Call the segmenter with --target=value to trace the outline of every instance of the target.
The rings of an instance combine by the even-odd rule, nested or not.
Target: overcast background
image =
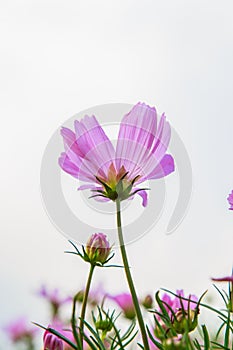
[[[233,187],[233,120],[232,111],[233,89],[233,1],[207,1],[203,0],[187,1],[136,1],[130,0],[106,1],[38,0],[18,1],[1,2],[0,20],[1,100],[1,186],[0,305],[0,327],[21,315],[26,315],[28,319],[45,324],[49,321],[43,303],[33,294],[43,282],[52,287],[59,287],[65,292],[70,293],[82,287],[86,277],[87,268],[78,258],[63,254],[69,246],[66,240],[51,223],[43,208],[40,191],[40,169],[43,153],[52,134],[69,118],[79,112],[95,105],[111,103],[134,103],[142,101],[155,106],[160,113],[165,112],[170,122],[183,140],[192,163],[194,186],[192,201],[187,215],[182,224],[173,235],[165,236],[165,227],[173,209],[166,210],[155,228],[145,236],[128,247],[131,265],[138,290],[141,294],[163,287],[173,289],[180,288],[199,295],[207,288],[211,289],[210,276],[230,275],[233,259],[232,247],[233,239],[233,213],[229,211],[226,197]],[[126,290],[125,280],[121,270],[108,271],[102,270],[96,273],[96,282],[103,280],[107,291],[121,292]],[[167,194],[172,201],[178,190],[169,176]],[[1,348],[7,350],[12,348],[1,333]],[[114,262],[121,262],[117,252]],[[72,184],[69,191],[76,191]]]

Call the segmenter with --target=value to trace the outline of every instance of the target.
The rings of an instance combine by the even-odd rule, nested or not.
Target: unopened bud
[[[142,302],[142,305],[147,309],[149,309],[153,307],[153,297],[152,299],[151,295],[147,295]]]
[[[109,320],[99,320],[95,322],[96,329],[98,330],[102,330],[103,332],[107,332],[106,333],[111,331],[112,327],[112,322]]]
[[[106,235],[102,233],[94,233],[89,239],[86,245],[86,249],[85,251],[89,260],[89,261],[94,263],[97,262],[101,263],[105,263],[110,254],[111,248]]]
[[[194,330],[197,326],[198,322],[198,317],[199,310],[197,309],[194,310],[192,309],[187,310],[179,309],[175,315],[174,323],[173,324],[174,328],[177,333],[182,334],[186,332],[190,332]]]

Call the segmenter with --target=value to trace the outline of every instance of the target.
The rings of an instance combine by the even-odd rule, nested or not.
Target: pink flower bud
[[[88,257],[91,262],[96,262],[105,263],[110,253],[111,249],[110,245],[105,234],[101,233],[94,233],[89,239],[86,245],[86,253]]]
[[[63,350],[63,343],[61,339],[60,339],[55,335],[51,333],[47,330],[46,331],[43,338],[44,346],[44,350]]]

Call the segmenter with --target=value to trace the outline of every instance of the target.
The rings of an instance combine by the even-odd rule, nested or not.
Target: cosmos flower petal
[[[156,150],[157,156],[159,156],[165,153],[168,147],[170,140],[171,135],[171,131],[170,124],[167,122],[165,114],[162,114],[159,124],[157,132],[155,136],[155,141],[154,143],[152,152],[155,152]]]
[[[61,136],[62,134],[65,150],[70,149],[72,149],[73,153],[74,153],[79,156],[83,156],[82,155],[81,151],[80,151],[76,141],[76,137],[74,132],[68,128],[64,127],[62,127],[61,130]]]
[[[228,276],[219,278],[212,278],[212,281],[221,282],[232,282],[233,284],[233,274],[232,276]]]
[[[170,140],[171,131],[170,126],[166,119],[165,115],[162,114],[157,131],[157,113],[155,109],[139,102],[123,119],[121,123],[116,150],[116,163],[118,171],[122,164],[129,171],[132,178],[140,174],[143,179],[147,179],[149,174],[152,173],[155,168],[160,162],[164,156]]]
[[[63,152],[60,157],[58,162],[59,162],[60,167],[66,172],[73,176],[74,177],[87,182],[93,182],[96,180],[94,175],[90,172],[89,173],[89,169],[85,167],[79,168],[73,163],[67,155],[67,153]]]
[[[140,196],[142,199],[142,203],[143,207],[146,207],[148,203],[148,194],[146,190],[142,190],[138,191],[139,189],[137,188],[135,188],[133,189],[139,192],[135,193]],[[134,197],[133,195],[132,197]]]
[[[170,142],[171,130],[170,125],[166,120],[166,118],[164,114],[161,117],[159,124],[158,129],[156,133],[153,145],[151,150],[148,154],[146,158],[145,157],[143,167],[145,175],[146,174],[150,174],[161,161],[163,158],[167,150],[169,142]]]
[[[98,175],[105,178],[110,164],[115,155],[115,151],[111,142],[106,135],[94,116],[90,117],[86,116],[80,121],[75,121],[75,126],[76,134],[67,128],[62,128],[61,132],[64,141],[66,158],[62,153],[59,163],[63,170],[80,179],[89,182],[95,182],[96,180],[95,176]],[[78,175],[75,168],[79,168]]]
[[[111,163],[115,156],[115,152],[114,147],[95,117],[95,116],[86,116],[80,121],[75,120],[76,141],[80,149],[83,154],[83,159],[90,159],[95,166],[98,171],[100,165],[105,167],[106,172],[108,170],[109,162]]]
[[[157,119],[157,113],[154,107],[152,108],[148,106],[143,103],[139,103],[134,106],[130,112],[123,117],[120,127],[117,144],[116,151],[116,165],[118,171],[123,164],[127,170],[133,174],[137,168],[142,168],[141,166],[146,155],[152,146],[154,139],[156,131]]]
[[[185,310],[188,310],[188,308],[193,309],[195,309],[197,304],[198,300],[197,296],[193,295],[190,294],[188,297],[185,297],[184,292],[183,290],[178,290],[177,289],[176,294],[180,296],[182,298],[176,297],[174,301],[176,303],[176,307],[177,309],[181,309],[182,307],[182,305]],[[189,301],[187,300],[181,299],[184,298],[189,299]]]
[[[172,156],[166,153],[160,162],[152,171],[148,176],[148,179],[158,179],[166,176],[173,172],[175,169],[174,160]]]
[[[230,206],[229,210],[233,210],[233,189],[232,191],[229,195],[227,199],[230,205]]]
[[[59,158],[59,160],[58,161],[60,166],[63,170],[71,175],[76,178],[79,178],[79,169],[69,158],[65,152],[63,152]]]

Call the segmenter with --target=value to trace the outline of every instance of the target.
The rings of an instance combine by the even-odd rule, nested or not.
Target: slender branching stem
[[[130,270],[126,251],[124,243],[122,228],[121,219],[121,215],[120,200],[116,199],[117,215],[117,220],[118,236],[120,245],[121,253],[125,271],[126,276],[135,309],[136,314],[140,329],[143,343],[144,345],[144,350],[149,350],[149,347],[147,335],[142,315],[137,296],[133,281]]]

